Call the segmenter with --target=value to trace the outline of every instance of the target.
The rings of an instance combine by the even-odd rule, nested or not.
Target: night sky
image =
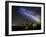
[[[26,21],[35,21],[33,22],[37,21],[35,22],[40,22],[41,12],[41,7],[31,7],[19,6],[12,6],[12,24],[16,26],[22,26],[25,20]]]

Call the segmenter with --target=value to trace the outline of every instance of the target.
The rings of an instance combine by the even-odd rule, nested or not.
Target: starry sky
[[[40,19],[41,15],[41,7],[33,7],[21,6],[12,6],[12,24],[16,26],[22,26],[25,20],[26,21],[31,21],[36,22],[34,21],[39,22],[40,22],[41,18]]]

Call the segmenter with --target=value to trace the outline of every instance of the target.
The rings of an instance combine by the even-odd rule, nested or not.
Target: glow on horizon
[[[25,15],[33,19],[34,19],[34,21],[40,22],[40,20],[36,17],[27,13],[24,13]]]

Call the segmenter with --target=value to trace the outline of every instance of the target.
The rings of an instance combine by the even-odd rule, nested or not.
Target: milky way
[[[40,18],[39,20],[36,16],[37,16],[37,13],[36,15],[34,11],[30,11],[23,8],[20,8],[19,11],[19,13],[25,16],[30,20],[32,19],[32,21],[40,22]],[[38,16],[40,17],[39,14]],[[34,15],[35,15],[35,16],[34,17]]]
[[[25,7],[21,6],[23,7],[19,6],[13,6],[12,9],[13,7],[12,16],[13,24],[19,24],[24,22],[25,20],[25,19],[29,21],[38,22],[38,24],[41,20],[40,15],[41,17],[41,8],[39,7]]]

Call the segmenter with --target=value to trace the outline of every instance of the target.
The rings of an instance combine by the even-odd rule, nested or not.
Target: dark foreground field
[[[12,31],[16,31],[23,30],[40,30],[41,28],[40,24],[38,27],[37,25],[34,29],[33,25],[32,27],[27,27],[29,28],[25,29],[26,26],[12,26]]]

